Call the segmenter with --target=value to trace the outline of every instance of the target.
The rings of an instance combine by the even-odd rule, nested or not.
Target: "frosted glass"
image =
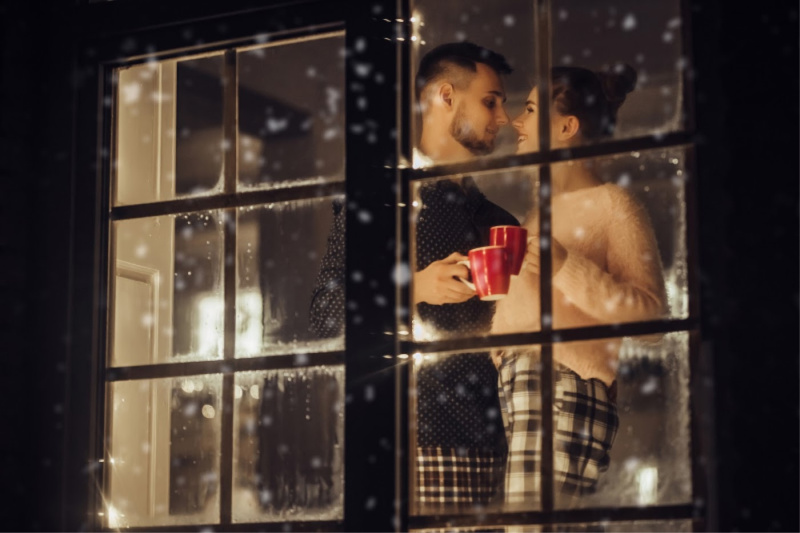
[[[110,361],[112,366],[127,366],[181,361],[218,359],[222,356],[223,322],[222,266],[223,244],[221,214],[215,211],[126,220],[114,222],[112,299],[114,312],[111,318],[112,346]]]
[[[107,502],[102,512],[108,528],[140,527],[186,524],[212,523],[219,520],[219,489],[221,410],[221,375],[207,375],[112,383],[108,389],[108,418],[110,427],[104,464],[108,473]]]
[[[233,521],[238,522],[321,520],[343,519],[344,447],[344,368],[339,366],[240,373],[236,375],[234,410],[234,462]]]

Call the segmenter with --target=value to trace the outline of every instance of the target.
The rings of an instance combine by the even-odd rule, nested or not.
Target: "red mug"
[[[494,246],[502,246],[506,249],[508,256],[510,275],[516,276],[519,275],[527,249],[527,229],[517,226],[495,226],[490,228],[490,244]]]
[[[481,300],[487,301],[498,300],[506,296],[509,286],[510,279],[509,264],[506,249],[502,246],[486,246],[470,250],[468,255],[469,261],[461,261],[460,263],[470,267],[472,282],[459,278],[472,289],[476,291]]]

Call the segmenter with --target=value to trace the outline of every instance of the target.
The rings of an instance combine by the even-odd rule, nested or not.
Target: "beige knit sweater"
[[[666,301],[661,262],[653,230],[646,212],[627,191],[612,183],[555,195],[552,200],[552,236],[567,249],[567,257],[562,267],[553,277],[553,328],[569,328],[655,319],[665,314]],[[512,333],[539,330],[540,307],[539,300],[539,276],[523,269],[519,277],[512,278],[508,296],[498,302],[491,333]],[[554,359],[573,370],[584,379],[598,378],[609,385],[615,380],[620,340],[611,339],[576,343],[558,343],[554,345]],[[538,214],[532,214],[524,224],[531,234],[538,234]]]

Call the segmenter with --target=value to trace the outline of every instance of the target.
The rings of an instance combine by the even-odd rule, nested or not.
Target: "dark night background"
[[[794,2],[769,0],[743,3],[714,0],[689,0],[695,65],[699,239],[704,356],[713,364],[714,429],[716,453],[712,471],[717,496],[711,503],[719,530],[797,531],[800,505],[798,469],[799,408],[798,369],[798,197],[800,141],[798,137],[798,5]],[[61,530],[65,512],[79,515],[83,510],[63,510],[63,495],[86,488],[68,486],[61,473],[68,444],[63,439],[71,402],[66,377],[71,357],[72,316],[73,278],[73,226],[78,215],[70,206],[84,191],[73,188],[73,122],[94,122],[94,116],[73,117],[75,85],[82,76],[71,67],[71,40],[76,32],[75,13],[67,1],[0,0],[0,228],[0,296],[0,332],[4,355],[0,373],[0,473],[1,479],[0,530]],[[186,12],[213,2],[184,2]],[[157,4],[141,0],[139,6],[158,12]]]

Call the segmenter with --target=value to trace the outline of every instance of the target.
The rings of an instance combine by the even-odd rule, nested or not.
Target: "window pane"
[[[604,323],[629,322],[667,317],[684,318],[688,316],[688,297],[685,188],[687,178],[687,151],[683,148],[623,154],[594,160],[553,165],[554,193],[552,202],[553,236],[577,261],[564,261],[564,272],[555,272],[557,262],[554,251],[553,306],[555,328]],[[555,176],[573,176],[578,167],[592,173],[602,186],[558,194],[555,188]],[[590,279],[595,288],[586,286]]]
[[[203,57],[147,63],[119,69],[117,84],[117,137],[115,170],[114,205],[136,204],[221,191],[223,141],[222,132],[222,56],[217,54]]]
[[[592,523],[578,524],[558,524],[548,527],[547,531],[570,532],[608,532],[631,533],[666,532],[689,532],[693,531],[693,525],[691,520],[659,520],[643,521],[612,522],[608,521]]]
[[[416,79],[416,88],[419,93],[416,97],[412,146],[416,147],[413,165],[419,167],[469,160],[479,155],[505,155],[516,151],[517,134],[510,125],[512,119],[522,112],[534,75],[534,57],[536,36],[534,26],[533,3],[510,0],[474,1],[467,4],[458,0],[418,0],[413,3],[412,74]],[[482,65],[475,73],[450,66],[449,70],[419,68],[425,55],[440,45],[468,41],[502,55],[514,72],[510,75],[502,74],[499,81],[496,77],[497,67],[488,70]],[[492,104],[496,107],[486,108],[486,101],[490,91],[499,89],[509,99],[504,104],[501,97]],[[442,83],[453,83],[456,90],[452,99],[437,92]],[[479,51],[478,56],[488,57],[487,52]],[[459,54],[471,52],[459,50]]]
[[[238,327],[236,347],[237,358],[271,354],[301,353],[343,349],[344,303],[344,222],[343,197],[336,197],[241,208],[238,212],[237,257],[237,313]]]
[[[553,532],[638,532],[642,533],[651,532],[689,532],[693,531],[691,520],[658,520],[642,521],[614,522],[608,521],[592,523],[569,523],[546,525],[528,525],[469,527],[449,527],[445,529],[412,529],[411,531],[422,533],[440,533],[446,531],[450,533],[472,532],[521,533],[538,532],[542,531]]]
[[[112,366],[126,366],[192,360],[220,359],[222,351],[223,317],[222,272],[223,240],[220,212],[212,211],[118,221],[114,223],[113,286],[112,346],[110,361]]]
[[[553,346],[556,365],[554,424],[556,430],[554,446],[556,472],[564,481],[557,480],[556,504],[559,508],[664,505],[690,503],[692,492],[690,452],[689,397],[689,334],[683,332],[658,336],[566,343]],[[616,376],[616,405],[612,407],[606,400],[615,393],[596,379],[578,379],[576,371],[587,378],[591,374],[580,362],[598,354],[617,350],[620,356]],[[619,419],[615,439],[613,434],[615,416]],[[584,416],[591,406],[593,416]],[[589,459],[587,445],[594,449]],[[592,434],[587,442],[586,433]]]
[[[557,508],[646,506],[686,503],[691,501],[691,471],[690,467],[688,333],[673,333],[661,336],[606,339],[558,344],[553,345],[554,370],[553,443],[555,500]],[[539,346],[505,349],[499,354],[500,402],[503,411],[509,452],[505,475],[505,509],[517,511],[537,510],[542,488],[542,432],[542,378]],[[616,375],[608,379],[586,363],[610,357],[618,361]]]
[[[504,421],[498,391],[498,374],[488,352],[474,353],[432,354],[414,354],[409,410],[410,416],[409,427],[412,455],[409,479],[411,490],[411,512],[415,515],[459,513],[483,513],[502,509],[504,474],[507,447],[503,427]],[[539,500],[530,500],[531,506],[539,506]]]
[[[597,159],[560,163],[552,166],[552,194],[553,314],[552,320],[554,328],[568,328],[669,318],[684,318],[688,316],[688,295],[685,192],[687,151],[683,148],[621,154]],[[537,269],[524,272],[510,283],[509,296],[497,303],[493,333],[506,333],[537,330],[539,326],[539,277]],[[538,235],[538,213],[528,214],[526,225],[529,235]]]
[[[681,504],[691,502],[691,467],[690,463],[688,333],[673,333],[659,336],[610,339],[554,344],[554,404],[553,483],[557,508],[616,507]],[[415,445],[411,471],[413,514],[474,513],[496,510],[515,512],[540,510],[542,493],[542,371],[539,345],[477,353],[415,354],[412,375],[410,413],[410,432]],[[617,373],[611,380],[599,379],[584,363],[612,353],[619,361]]]
[[[481,526],[463,527],[431,528],[412,528],[409,532],[420,533],[468,533],[472,532],[477,533],[503,533],[507,532],[532,533],[538,533],[544,530],[542,525],[527,525],[521,526],[485,525]],[[550,528],[543,531],[552,531]]]
[[[212,523],[219,520],[219,468],[221,375],[162,379],[112,383],[109,387],[108,407],[109,437],[106,453],[107,489],[108,501],[104,511],[108,528],[185,524]]]
[[[683,129],[683,86],[687,63],[682,51],[682,31],[680,2],[676,0],[643,3],[632,0],[602,4],[590,3],[580,0],[553,0],[552,5],[552,66],[557,67],[577,67],[605,73],[622,74],[621,66],[626,64],[636,70],[635,89],[628,94],[619,110],[612,138],[622,138],[671,132]],[[607,94],[625,97],[625,93],[621,92],[624,78],[615,78],[620,84],[615,91],[610,83],[605,87]]]
[[[344,34],[337,33],[262,46],[238,53],[239,105],[239,188],[274,187],[344,179]]]
[[[334,520],[343,518],[344,366],[240,373],[236,376],[234,411],[234,469],[233,522],[304,520]]]
[[[459,336],[476,336],[488,333],[491,327],[496,301],[480,299],[476,292],[456,280],[442,284],[430,282],[430,276],[442,267],[449,273],[475,280],[476,273],[456,264],[457,258],[449,257],[455,252],[467,256],[470,250],[489,245],[491,241],[491,228],[497,226],[518,226],[536,209],[538,193],[538,171],[533,168],[513,170],[414,182],[411,189],[412,204],[410,233],[412,245],[413,296],[416,304],[412,314],[412,330],[415,339],[424,341]],[[511,273],[506,271],[505,279],[510,279]]]

